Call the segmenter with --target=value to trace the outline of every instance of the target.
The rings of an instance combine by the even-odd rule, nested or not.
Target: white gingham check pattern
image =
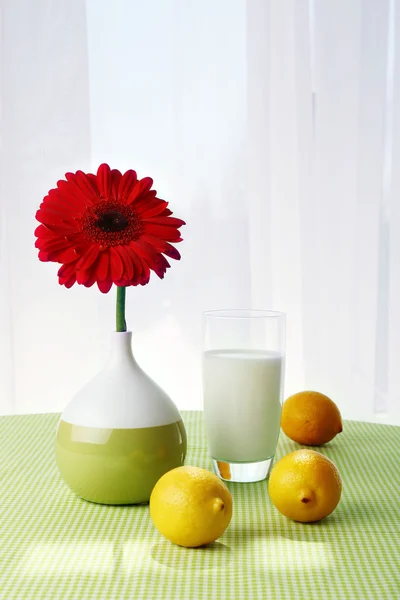
[[[278,513],[269,500],[266,482],[251,484],[229,484],[234,500],[234,512],[231,525],[219,541],[205,549],[185,549],[169,544],[152,526],[147,506],[109,507],[88,503],[75,497],[61,480],[54,459],[54,441],[58,414],[0,417],[0,600],[106,600],[110,599],[169,600],[237,599],[242,600],[399,600],[400,593],[400,427],[345,421],[343,433],[325,447],[319,449],[337,464],[343,478],[343,492],[340,504],[331,516],[316,524],[301,524],[290,521]],[[183,412],[188,434],[189,450],[186,463],[211,469],[200,412]],[[281,434],[276,458],[300,447]]]

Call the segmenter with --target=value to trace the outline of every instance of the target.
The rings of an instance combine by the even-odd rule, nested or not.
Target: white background
[[[57,265],[39,263],[34,246],[35,213],[43,197],[69,169],[95,170],[102,161],[123,171],[133,167],[141,177],[152,175],[156,188],[177,216],[186,220],[181,263],[174,263],[163,282],[154,277],[146,288],[128,289],[127,323],[134,333],[134,351],[141,365],[169,393],[181,409],[201,407],[200,312],[212,308],[270,308],[288,312],[286,395],[302,389],[316,389],[330,395],[347,418],[400,423],[400,172],[396,165],[400,164],[400,2],[396,0],[161,0],[33,0],[1,0],[0,159],[0,413],[61,411],[74,393],[99,370],[108,352],[109,336],[114,327],[114,290],[107,295],[77,286],[68,291],[57,284]]]

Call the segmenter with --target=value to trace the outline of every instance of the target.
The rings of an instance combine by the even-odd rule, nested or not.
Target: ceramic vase
[[[65,482],[77,496],[89,501],[105,504],[135,504],[148,502],[154,485],[164,473],[183,464],[186,452],[186,434],[181,415],[171,399],[139,366],[132,353],[131,332],[114,332],[112,338],[112,347],[109,359],[103,370],[77,393],[64,410],[58,425],[56,440],[56,458],[58,467]]]

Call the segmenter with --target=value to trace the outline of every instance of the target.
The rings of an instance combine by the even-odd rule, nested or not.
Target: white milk
[[[274,455],[280,429],[282,390],[283,384],[283,356],[276,352],[269,352],[242,350],[216,350],[203,353],[204,414],[208,441],[211,454],[214,459],[229,462],[253,462],[265,460]]]

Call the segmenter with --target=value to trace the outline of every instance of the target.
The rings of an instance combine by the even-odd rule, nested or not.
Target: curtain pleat
[[[134,334],[134,352],[143,368],[185,409],[201,408],[201,311],[220,308],[269,308],[287,312],[287,395],[306,388],[325,392],[337,402],[346,418],[400,422],[400,370],[396,362],[400,352],[400,176],[396,167],[400,158],[400,6],[397,0],[318,1],[314,0],[154,0],[147,2],[117,0],[111,4],[102,0],[3,0],[1,5],[0,122],[0,413],[62,410],[72,395],[99,369],[107,354],[109,337],[114,325],[114,291],[105,296],[94,289],[59,287],[56,277],[57,265],[39,263],[34,246],[35,212],[46,192],[69,170],[94,170],[103,161],[118,169],[136,168],[140,177],[152,176],[160,196],[169,201],[174,212],[188,222],[183,231],[182,262],[174,264],[163,282],[153,279],[145,288],[127,290],[127,321]]]

